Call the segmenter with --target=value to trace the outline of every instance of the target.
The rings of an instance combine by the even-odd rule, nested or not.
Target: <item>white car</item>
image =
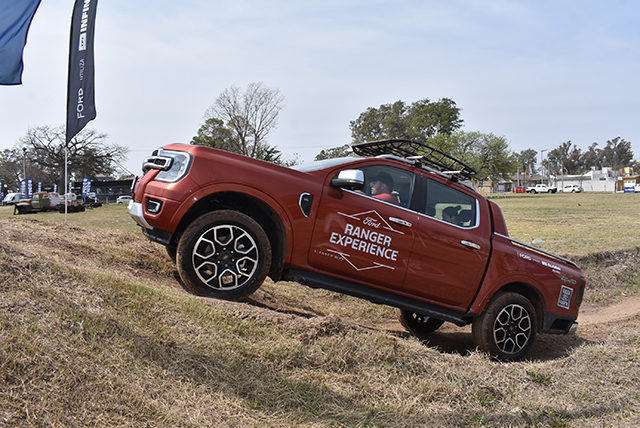
[[[577,193],[582,192],[582,188],[578,185],[576,184],[572,184],[574,185],[568,185],[564,186],[561,190],[562,193]]]
[[[545,184],[536,184],[535,186],[526,188],[526,192],[534,194],[539,193],[556,193],[558,189],[554,186],[549,186]]]
[[[5,205],[14,205],[18,203],[20,199],[19,194],[20,193],[7,193],[7,194],[3,200],[2,199],[2,204]]]
[[[119,198],[118,196],[116,203],[119,204],[128,204],[132,199],[132,197],[130,196],[120,196]]]

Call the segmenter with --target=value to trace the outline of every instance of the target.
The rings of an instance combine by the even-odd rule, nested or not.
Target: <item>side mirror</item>
[[[331,180],[331,186],[344,189],[351,190],[362,190],[364,187],[364,175],[363,171],[359,170],[343,170],[336,177]]]

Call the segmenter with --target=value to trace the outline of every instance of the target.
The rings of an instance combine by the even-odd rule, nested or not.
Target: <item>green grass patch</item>
[[[588,193],[573,194],[510,194],[505,198],[492,199],[500,206],[505,218],[510,236],[527,243],[531,243],[535,240],[543,240],[537,246],[545,250],[561,254],[578,255],[604,251],[611,251],[628,248],[637,248],[640,244],[640,195],[620,193]]]
[[[127,213],[127,204],[105,204],[101,207],[87,209],[83,212],[71,213],[67,213],[67,222],[68,226],[87,227],[102,229],[113,229],[129,231],[140,231],[140,229]],[[15,215],[15,217],[22,217],[35,218],[39,220],[57,223],[65,223],[65,215],[61,214],[57,211],[49,211],[30,214]],[[0,207],[0,218],[9,217],[14,217],[14,207],[11,206]]]

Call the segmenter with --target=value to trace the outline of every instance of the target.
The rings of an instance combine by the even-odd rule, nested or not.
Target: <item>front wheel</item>
[[[175,245],[170,244],[165,247],[166,249],[167,254],[174,263],[178,262],[177,261],[177,246]]]
[[[480,349],[501,360],[516,360],[524,357],[531,347],[535,339],[537,328],[537,321],[534,307],[527,298],[519,294],[510,292],[504,292],[495,295],[486,307],[482,314],[473,320],[472,331],[475,343]]]
[[[240,300],[256,291],[267,276],[271,262],[271,248],[267,235],[259,224],[250,217],[237,211],[222,210],[204,214],[187,227],[178,244],[177,251],[177,270],[186,287],[195,294],[230,300]]]
[[[401,324],[408,330],[414,334],[417,335],[429,334],[437,330],[444,322],[444,321],[424,315],[422,315],[408,311],[399,309],[398,317]]]

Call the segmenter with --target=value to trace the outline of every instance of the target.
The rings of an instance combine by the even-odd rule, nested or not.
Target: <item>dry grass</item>
[[[638,317],[552,342],[560,350],[532,360],[508,364],[495,362],[465,345],[461,351],[440,351],[406,335],[373,328],[391,322],[394,310],[320,290],[312,290],[294,283],[265,284],[250,303],[234,303],[198,298],[184,292],[163,249],[135,233],[109,228],[78,227],[79,212],[69,226],[47,221],[45,215],[0,218],[0,426],[113,427],[204,427],[300,426],[317,427],[438,427],[499,426],[591,427],[637,426],[640,422],[640,321]],[[462,332],[463,344],[470,334]],[[508,218],[510,208],[502,206]]]

